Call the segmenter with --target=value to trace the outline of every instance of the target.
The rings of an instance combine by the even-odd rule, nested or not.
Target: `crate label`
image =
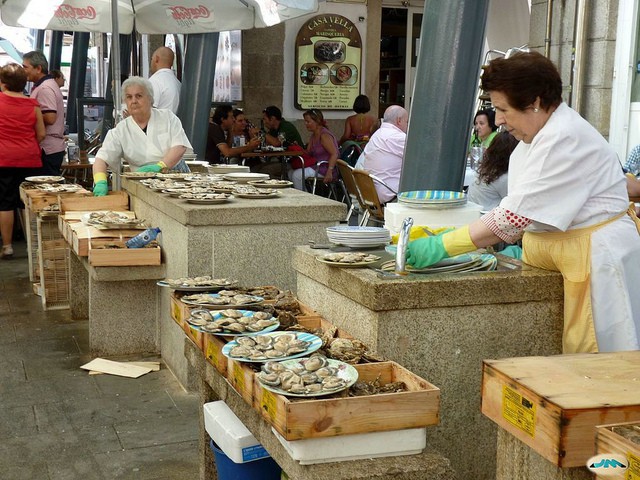
[[[261,444],[243,448],[242,451],[242,458],[243,462],[246,462],[270,456],[268,452],[264,448]]]
[[[275,421],[276,412],[277,408],[276,399],[272,393],[268,391],[263,388],[262,391],[262,397],[260,402],[262,410],[266,412],[269,416],[272,422]]]
[[[534,403],[504,384],[503,389],[502,416],[510,423],[535,439],[535,425],[536,407]]]
[[[219,368],[219,358],[217,354],[218,352],[217,345],[211,341],[210,340],[207,344],[205,355],[207,359],[211,360],[211,362],[218,370]]]
[[[233,368],[233,377],[234,383],[238,388],[239,391],[245,391],[245,381],[244,372],[240,364],[234,361]]]
[[[627,457],[629,465],[628,464],[628,469],[625,473],[624,480],[640,480],[640,456],[635,455],[628,451]]]
[[[179,325],[181,322],[180,308],[176,301],[172,301],[172,317]]]

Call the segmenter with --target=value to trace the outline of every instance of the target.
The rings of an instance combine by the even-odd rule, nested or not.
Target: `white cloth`
[[[95,157],[104,160],[113,171],[118,171],[122,157],[128,164],[133,172],[143,165],[156,163],[162,160],[168,149],[175,146],[185,146],[188,153],[192,152],[192,147],[178,117],[168,110],[160,110],[152,108],[151,114],[146,133],[136,124],[133,117],[129,117],[118,123],[115,128],[109,130],[101,147]]]
[[[289,178],[293,183],[294,188],[303,191],[307,191],[306,187],[303,181],[303,169],[304,171],[304,179],[314,178],[316,174],[316,170],[310,166],[305,168],[293,169],[289,170],[288,175]]]
[[[508,184],[508,173],[505,173],[489,184],[480,181],[477,177],[469,184],[468,195],[468,200],[482,206],[483,210],[490,210],[498,206],[503,198],[507,196]]]
[[[169,109],[175,114],[177,113],[179,102],[181,86],[181,82],[177,78],[173,70],[166,68],[161,68],[148,78],[153,87],[154,107],[161,109]]]
[[[396,192],[398,191],[403,161],[404,150],[406,139],[406,133],[396,126],[390,123],[383,123],[379,129],[375,131],[367,143],[361,156],[364,157],[362,168],[377,177],[390,187]],[[395,194],[387,188],[376,182],[375,187],[381,203],[385,203],[394,198]]]
[[[499,203],[501,207],[534,221],[526,230],[537,231],[564,231],[596,224],[626,210],[628,206],[626,182],[615,152],[601,135],[577,113],[562,103],[529,145],[521,141],[510,157],[508,195]],[[633,289],[640,284],[640,238],[633,223],[626,217],[606,225],[591,236],[591,293],[593,316],[599,351],[639,349],[640,333],[640,296]]]

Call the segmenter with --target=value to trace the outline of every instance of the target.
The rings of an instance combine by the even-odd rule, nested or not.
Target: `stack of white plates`
[[[441,209],[457,207],[465,205],[467,201],[466,193],[453,191],[433,190],[421,190],[419,191],[414,191],[402,192],[398,194],[398,202],[412,208],[432,208]]]
[[[329,240],[333,243],[355,248],[366,248],[379,246],[388,244],[391,239],[391,232],[385,228],[375,227],[363,227],[342,225],[344,226],[339,226],[327,227],[326,231]]]
[[[267,180],[271,177],[267,174],[260,173],[242,172],[236,172],[232,173],[224,174],[223,177],[225,180],[234,181],[240,183],[246,183],[250,181],[263,180]]]

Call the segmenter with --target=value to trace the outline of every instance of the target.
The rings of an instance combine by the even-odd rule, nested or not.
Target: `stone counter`
[[[530,355],[549,355],[561,353],[563,317],[563,290],[561,274],[523,266],[517,261],[503,263],[504,271],[455,274],[410,275],[401,279],[381,279],[372,269],[340,269],[315,261],[315,256],[325,251],[298,246],[294,255],[294,266],[297,272],[297,294],[300,300],[386,357],[399,363],[441,389],[441,421],[439,426],[428,430],[428,444],[449,458],[460,479],[495,479],[496,426],[480,413],[481,363],[484,358],[501,358]]]
[[[346,206],[341,203],[293,189],[282,189],[280,197],[272,199],[233,199],[229,202],[217,205],[197,205],[153,191],[135,180],[123,179],[123,188],[129,192],[131,210],[135,211],[137,217],[162,230],[160,240],[167,277],[174,278],[187,276],[210,275],[234,279],[247,286],[274,285],[281,289],[295,290],[295,274],[291,261],[294,246],[307,244],[309,240],[326,243],[327,239],[325,229],[340,222],[346,215]],[[186,362],[183,353],[183,332],[170,316],[169,289],[163,289],[160,298],[160,349],[164,360],[184,386],[191,388]]]

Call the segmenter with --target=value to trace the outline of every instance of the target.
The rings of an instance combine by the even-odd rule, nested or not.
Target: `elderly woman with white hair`
[[[132,171],[145,172],[159,172],[165,168],[187,173],[189,170],[182,157],[186,151],[192,148],[178,117],[169,110],[152,108],[153,102],[153,88],[150,82],[144,78],[133,76],[124,81],[122,85],[122,96],[130,115],[108,132],[100,150],[97,152],[93,168],[94,188],[94,196],[104,196],[108,193],[107,167],[114,171],[119,169],[123,158],[129,165]]]

